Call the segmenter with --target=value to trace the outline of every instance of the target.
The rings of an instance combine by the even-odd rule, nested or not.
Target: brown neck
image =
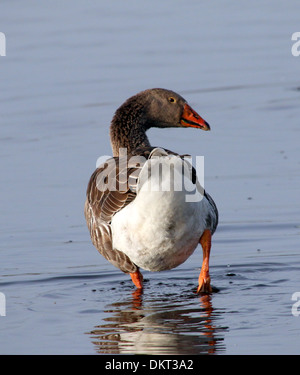
[[[110,128],[110,136],[113,156],[119,156],[121,148],[126,148],[128,155],[133,153],[133,151],[139,147],[146,147],[151,145],[146,134],[147,127],[143,118],[143,106],[137,106],[134,108],[128,105],[124,105],[118,109],[112,121]]]

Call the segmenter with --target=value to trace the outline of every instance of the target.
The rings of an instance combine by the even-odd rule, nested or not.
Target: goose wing
[[[115,157],[107,160],[106,162],[97,168],[90,178],[87,189],[85,206],[84,210],[85,216],[93,244],[102,255],[116,267],[127,273],[131,273],[136,271],[137,267],[124,253],[113,248],[111,227],[110,225],[113,215],[131,202],[132,202],[136,195],[133,189],[130,188],[129,181],[130,174],[139,170],[139,168],[129,168],[120,164],[119,159]]]

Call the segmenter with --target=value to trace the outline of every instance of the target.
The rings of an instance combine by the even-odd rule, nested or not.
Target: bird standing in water
[[[143,278],[139,268],[151,271],[162,271],[177,267],[190,257],[200,242],[203,252],[203,260],[198,282],[197,292],[211,293],[209,265],[211,238],[218,225],[218,211],[213,199],[201,188],[196,175],[196,170],[187,163],[184,157],[163,148],[151,146],[145,131],[152,127],[163,128],[169,127],[194,128],[205,130],[210,130],[208,123],[193,110],[183,97],[170,90],[157,88],[143,91],[128,99],[116,111],[110,126],[110,136],[113,156],[95,170],[89,181],[84,211],[93,244],[106,259],[125,273],[129,273],[135,286],[139,289],[143,289]],[[201,199],[187,201],[187,195],[193,188],[201,194]],[[159,171],[172,171],[172,175],[168,173],[154,173],[156,164],[160,164]],[[179,182],[184,182],[181,189],[176,188]],[[123,163],[124,155],[129,158],[129,162]],[[184,173],[187,169],[191,173]]]

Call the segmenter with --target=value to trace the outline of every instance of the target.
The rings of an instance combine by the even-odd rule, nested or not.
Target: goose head
[[[168,127],[189,127],[196,128],[207,131],[210,130],[209,124],[194,110],[191,107],[183,97],[173,91],[159,88],[144,90],[142,93],[138,94],[140,100],[144,102],[144,122],[146,128],[155,127],[163,128]]]

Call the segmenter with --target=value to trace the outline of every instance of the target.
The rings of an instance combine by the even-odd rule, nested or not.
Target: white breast
[[[194,251],[205,228],[205,219],[208,208],[208,201],[202,197],[194,202],[187,202],[187,197],[195,187],[187,173],[184,177],[182,172],[183,161],[175,156],[167,156],[158,160],[150,159],[143,168],[140,174],[137,190],[137,196],[134,201],[116,214],[113,218],[111,225],[112,229],[113,247],[125,253],[138,266],[149,271],[160,271],[173,268],[184,262]],[[161,164],[159,173],[154,167],[159,163]]]

